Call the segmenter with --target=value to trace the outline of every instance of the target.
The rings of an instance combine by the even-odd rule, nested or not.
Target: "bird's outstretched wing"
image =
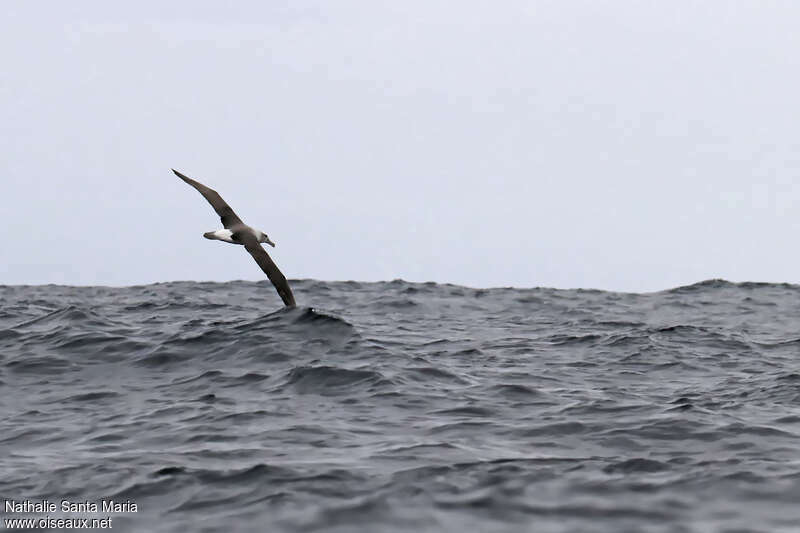
[[[222,224],[226,228],[230,228],[235,225],[242,224],[242,221],[216,191],[192,179],[173,169],[172,170],[175,174],[185,182],[198,190],[214,209],[221,219]]]
[[[276,289],[284,304],[289,307],[296,306],[295,300],[290,287],[285,277],[272,260],[268,254],[256,239],[249,233],[242,232],[239,236],[240,241],[272,283]]]

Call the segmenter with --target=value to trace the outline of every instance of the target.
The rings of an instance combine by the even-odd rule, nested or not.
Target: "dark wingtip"
[[[174,169],[171,169],[176,176],[185,181],[189,178],[178,171]]]

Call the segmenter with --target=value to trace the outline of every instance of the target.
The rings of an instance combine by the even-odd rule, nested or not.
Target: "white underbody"
[[[234,233],[231,229],[221,229],[204,233],[204,237],[214,240],[218,240],[233,244],[244,244],[241,242],[233,239],[232,237]],[[243,232],[250,232],[253,238],[260,243],[266,243],[271,246],[275,246],[265,233],[251,228],[246,228],[242,229],[238,229],[237,232],[238,237],[244,237]]]
[[[228,229],[222,229],[211,232],[214,239],[234,244],[241,244],[231,239],[233,231]]]

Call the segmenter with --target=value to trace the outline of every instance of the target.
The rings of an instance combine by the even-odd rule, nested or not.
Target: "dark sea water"
[[[475,289],[438,284],[329,282],[293,281],[300,308],[284,310],[268,282],[195,283],[183,282],[123,288],[44,286],[0,286],[0,499],[17,501],[130,502],[137,512],[2,513],[2,519],[25,517],[112,517],[115,531],[192,532],[396,531],[509,532],[800,532],[800,286],[711,281],[651,294],[629,294],[588,290],[520,289]]]

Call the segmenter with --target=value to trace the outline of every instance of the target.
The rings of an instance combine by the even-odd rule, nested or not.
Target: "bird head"
[[[267,234],[263,232],[260,232],[260,236],[259,241],[261,243],[266,243],[273,247],[275,247],[275,242],[271,241]]]

